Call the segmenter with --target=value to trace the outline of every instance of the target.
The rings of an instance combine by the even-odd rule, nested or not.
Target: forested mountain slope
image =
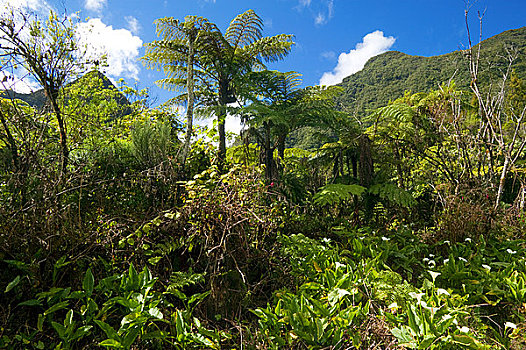
[[[339,99],[339,104],[342,109],[354,115],[363,116],[368,111],[387,104],[389,100],[397,99],[407,90],[414,92],[423,92],[435,89],[441,84],[454,81],[459,88],[469,90],[469,85],[471,80],[469,72],[469,61],[464,52],[460,50],[445,55],[429,57],[413,56],[395,51],[390,51],[372,58],[366,63],[364,69],[346,78],[340,85],[344,88],[344,92]],[[526,78],[526,61],[524,57],[526,46],[526,27],[507,31],[483,41],[481,45],[481,56],[479,81],[485,82],[496,81],[507,67],[509,53],[516,56],[513,67],[519,77]]]
[[[94,70],[87,73],[69,84],[68,87],[85,87],[91,81],[94,79],[100,80],[100,86],[105,90],[110,90],[116,92],[116,100],[119,105],[124,107],[130,105],[130,103],[124,95],[118,91],[118,90],[109,78],[99,71]],[[27,103],[34,108],[40,109],[46,104],[46,97],[43,89],[41,89],[28,94],[20,93],[10,90],[6,90],[0,91],[0,97],[15,99],[19,99]]]

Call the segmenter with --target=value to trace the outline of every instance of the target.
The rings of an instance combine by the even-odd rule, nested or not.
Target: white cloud
[[[28,20],[30,21],[34,19],[33,15],[44,19],[49,15],[49,11],[53,9],[46,0],[0,0],[0,15],[5,15],[9,16],[12,9],[17,30],[20,30],[20,34],[22,38],[26,38],[29,34],[28,26],[22,27],[23,20],[21,16],[22,13],[28,13],[32,15]],[[11,72],[7,70],[4,65],[0,73],[0,90],[7,89],[26,94],[39,90],[41,87],[30,75],[20,64],[17,68],[10,68]],[[4,42],[3,45],[11,46]]]
[[[47,1],[43,0],[0,0],[0,15],[6,14],[11,10],[15,10],[15,16],[19,12],[29,12],[37,15],[42,18],[47,18],[49,15],[49,11],[53,10],[53,8]]]
[[[239,135],[244,126],[243,125],[239,116],[235,115],[228,115],[228,116],[225,121],[225,130],[228,132],[235,133],[233,134]]]
[[[324,73],[320,80],[320,85],[334,85],[340,83],[344,78],[361,70],[369,59],[390,49],[395,42],[395,38],[391,36],[385,37],[383,31],[376,31],[368,34],[364,37],[362,42],[357,44],[356,47],[347,53],[343,52],[339,56],[337,65],[332,72],[328,72]]]
[[[311,2],[311,0],[299,0],[299,5],[303,7],[307,7],[310,6]]]
[[[45,15],[47,16],[52,8],[47,1],[43,0],[0,0],[0,6],[2,14],[7,13],[8,9],[21,10],[28,10],[36,13],[40,15]]]
[[[128,29],[115,29],[111,26],[105,24],[97,17],[86,22],[80,23],[77,30],[80,40],[80,45],[87,45],[87,51],[88,57],[96,58],[102,55],[106,54],[108,66],[106,71],[110,76],[117,77],[123,76],[130,78],[138,79],[139,70],[138,55],[143,43],[140,37],[133,35]]]
[[[13,74],[5,71],[0,71],[0,90],[12,90],[19,93],[23,93],[28,94],[41,89],[41,86],[32,79],[26,73],[22,78],[18,74],[23,71],[19,69],[19,72]]]
[[[101,11],[106,4],[107,2],[107,0],[85,0],[85,4],[84,5],[87,10],[94,11],[96,12]]]
[[[242,122],[240,116],[228,113],[225,119],[225,130],[228,134],[232,133],[236,135],[240,135],[242,130],[246,129],[244,124]],[[196,125],[210,129],[217,128],[217,127],[214,123],[216,116],[211,116],[204,119],[195,119],[194,122]],[[231,146],[235,141],[235,136],[232,140],[227,137],[227,146]],[[183,108],[183,111],[179,110],[182,118],[185,118],[184,114],[185,112]],[[206,136],[204,140],[211,141]],[[213,143],[217,146],[217,141]],[[237,104],[231,104],[232,106]]]
[[[138,34],[141,28],[139,21],[135,17],[131,16],[126,16],[125,19],[128,25],[128,29],[134,34]]]

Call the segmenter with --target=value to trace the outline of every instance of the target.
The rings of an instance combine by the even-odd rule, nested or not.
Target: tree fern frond
[[[350,200],[354,196],[360,196],[365,192],[366,188],[362,186],[354,184],[350,185],[340,184],[330,184],[325,186],[324,186],[314,195],[313,199],[315,204],[320,206],[327,205],[331,205],[338,204],[345,201]]]
[[[404,103],[392,103],[376,110],[373,115],[376,120],[382,119],[387,120],[391,120],[399,122],[411,122],[415,114],[415,108]]]
[[[371,186],[368,190],[369,193],[379,196],[381,199],[403,207],[409,207],[413,206],[416,202],[414,198],[410,193],[403,189],[393,184],[389,183],[382,183]]]
[[[160,88],[162,88],[166,89],[170,91],[176,91],[180,89],[184,89],[186,85],[186,79],[176,78],[165,78],[159,80],[155,82]]]
[[[250,43],[244,47],[243,47],[241,55],[249,57],[258,57],[265,62],[274,62],[283,59],[290,51],[294,44],[293,40],[294,36],[286,34],[281,34],[270,37],[261,38],[256,41]]]
[[[234,49],[240,47],[250,44],[262,38],[263,22],[261,18],[252,10],[249,10],[235,17],[231,22],[225,33],[225,37],[226,39]]]

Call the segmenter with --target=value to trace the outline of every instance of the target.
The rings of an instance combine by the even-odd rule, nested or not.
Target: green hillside
[[[109,90],[114,92],[114,97],[118,105],[125,108],[124,114],[130,113],[130,110],[127,108],[130,104],[126,97],[118,90],[108,77],[98,71],[94,70],[87,73],[69,84],[68,87],[74,87],[78,86],[81,90],[84,87],[92,85],[94,79],[98,79],[100,87],[104,90]],[[10,90],[4,90],[0,91],[0,97],[12,99],[18,99],[24,101],[36,109],[42,109],[46,103],[47,98],[46,97],[43,89],[41,89],[28,94],[20,93]]]
[[[344,88],[344,92],[338,101],[341,108],[354,115],[365,115],[367,111],[387,104],[389,100],[395,99],[403,95],[404,91],[423,92],[436,88],[441,84],[454,80],[457,86],[462,89],[469,89],[470,80],[468,66],[468,60],[460,50],[445,55],[429,57],[413,56],[394,51],[387,52],[370,59],[362,70],[346,78],[340,85]],[[479,79],[484,82],[493,81],[499,76],[501,71],[507,67],[507,51],[514,51],[518,54],[513,66],[520,78],[526,76],[526,61],[524,57],[526,46],[526,26],[519,29],[507,31],[481,42],[481,67]]]
[[[23,93],[19,93],[12,90],[4,90],[0,91],[0,97],[4,98],[21,100],[27,102],[31,106],[40,109],[43,107],[46,101],[46,97],[43,89],[41,89],[28,94]]]

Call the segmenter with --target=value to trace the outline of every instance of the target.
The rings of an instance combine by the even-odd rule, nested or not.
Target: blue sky
[[[171,93],[157,88],[153,82],[163,77],[163,73],[146,69],[138,60],[144,53],[143,44],[156,39],[154,22],[157,18],[169,16],[182,19],[187,15],[198,15],[206,17],[224,30],[236,15],[250,9],[255,10],[265,22],[265,36],[285,33],[295,35],[296,44],[288,57],[279,63],[273,64],[268,68],[286,71],[294,70],[303,74],[304,85],[333,84],[362,67],[368,58],[387,50],[396,50],[413,55],[428,56],[444,54],[461,48],[467,44],[464,16],[465,0],[268,0],[264,1],[202,0],[185,1],[179,0],[153,0],[149,1],[129,0],[0,0],[2,8],[10,4],[44,14],[50,7],[61,12],[78,13],[88,42],[92,42],[96,52],[107,52],[110,66],[105,71],[114,80],[124,78],[132,85],[136,79],[138,87],[148,87],[158,104],[172,97]],[[476,41],[479,35],[478,28],[477,11],[485,11],[482,35],[484,39],[509,29],[518,28],[526,24],[526,0],[479,0],[472,5],[470,21]]]

